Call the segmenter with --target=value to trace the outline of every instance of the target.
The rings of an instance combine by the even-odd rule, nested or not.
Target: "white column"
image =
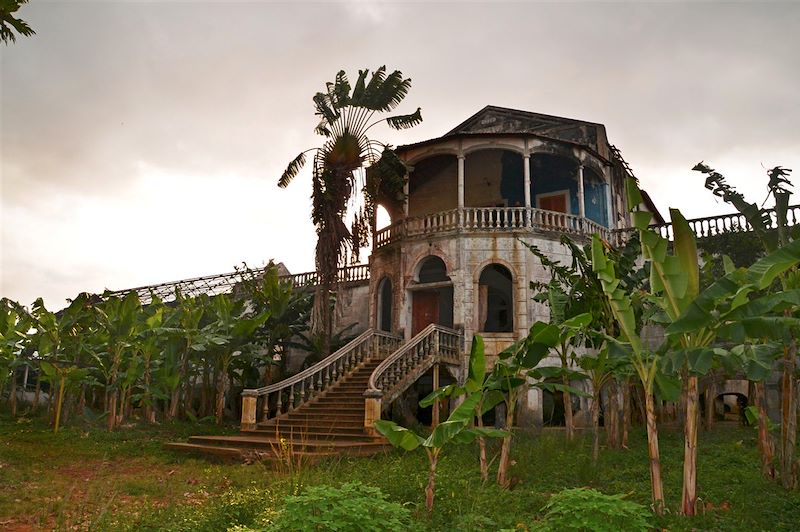
[[[464,198],[465,194],[464,181],[465,181],[464,174],[465,174],[464,167],[465,156],[462,154],[457,155],[458,163],[458,208],[463,210],[464,206]]]
[[[530,161],[530,155],[524,155],[524,189],[525,207],[530,209],[531,205],[530,184],[531,184]]]
[[[585,218],[585,210],[584,187],[584,169],[583,165],[578,165],[578,192],[579,214],[580,218]]]
[[[614,215],[614,208],[613,199],[614,197],[610,175],[606,184],[607,211],[608,221],[608,229],[615,229],[616,225]]]
[[[524,189],[525,211],[525,224],[528,228],[531,224],[531,213],[530,209],[531,205],[531,201],[530,186],[531,182],[530,167],[530,155],[526,153],[523,157],[524,163],[523,167],[524,171]]]

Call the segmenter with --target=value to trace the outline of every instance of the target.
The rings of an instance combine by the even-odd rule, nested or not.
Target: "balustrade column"
[[[530,216],[531,200],[530,188],[531,184],[530,161],[530,154],[523,155],[524,162],[523,166],[524,172],[524,188],[525,210],[525,224],[528,228],[531,224]]]

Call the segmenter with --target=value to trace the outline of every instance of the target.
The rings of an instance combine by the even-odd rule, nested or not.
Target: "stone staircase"
[[[363,456],[378,453],[390,447],[385,439],[369,436],[364,429],[364,392],[367,388],[370,375],[381,362],[380,358],[368,359],[340,378],[337,382],[308,401],[274,418],[258,423],[254,429],[230,436],[192,436],[187,443],[167,443],[166,448],[232,460],[287,460],[289,455],[296,459],[313,459],[340,454]]]

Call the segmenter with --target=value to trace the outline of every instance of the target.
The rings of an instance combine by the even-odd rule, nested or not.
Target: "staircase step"
[[[294,451],[332,451],[337,452],[351,450],[367,449],[384,446],[385,442],[367,437],[361,438],[345,437],[331,433],[329,440],[321,437],[309,438],[303,440],[283,438],[283,444],[280,438],[256,433],[252,434],[235,436],[194,436],[189,438],[189,444],[228,449],[278,451],[282,445],[289,447]]]

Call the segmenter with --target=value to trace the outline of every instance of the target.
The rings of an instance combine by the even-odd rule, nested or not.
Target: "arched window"
[[[435,282],[448,281],[446,266],[444,262],[441,258],[435,256],[431,256],[426,258],[420,267],[417,280],[421,283],[430,283]]]
[[[490,264],[482,270],[479,281],[479,309],[480,329],[485,332],[513,332],[513,288],[512,275],[506,267],[498,264]]]
[[[378,329],[382,331],[391,332],[392,328],[392,285],[391,281],[387,276],[380,281],[378,289]]]

